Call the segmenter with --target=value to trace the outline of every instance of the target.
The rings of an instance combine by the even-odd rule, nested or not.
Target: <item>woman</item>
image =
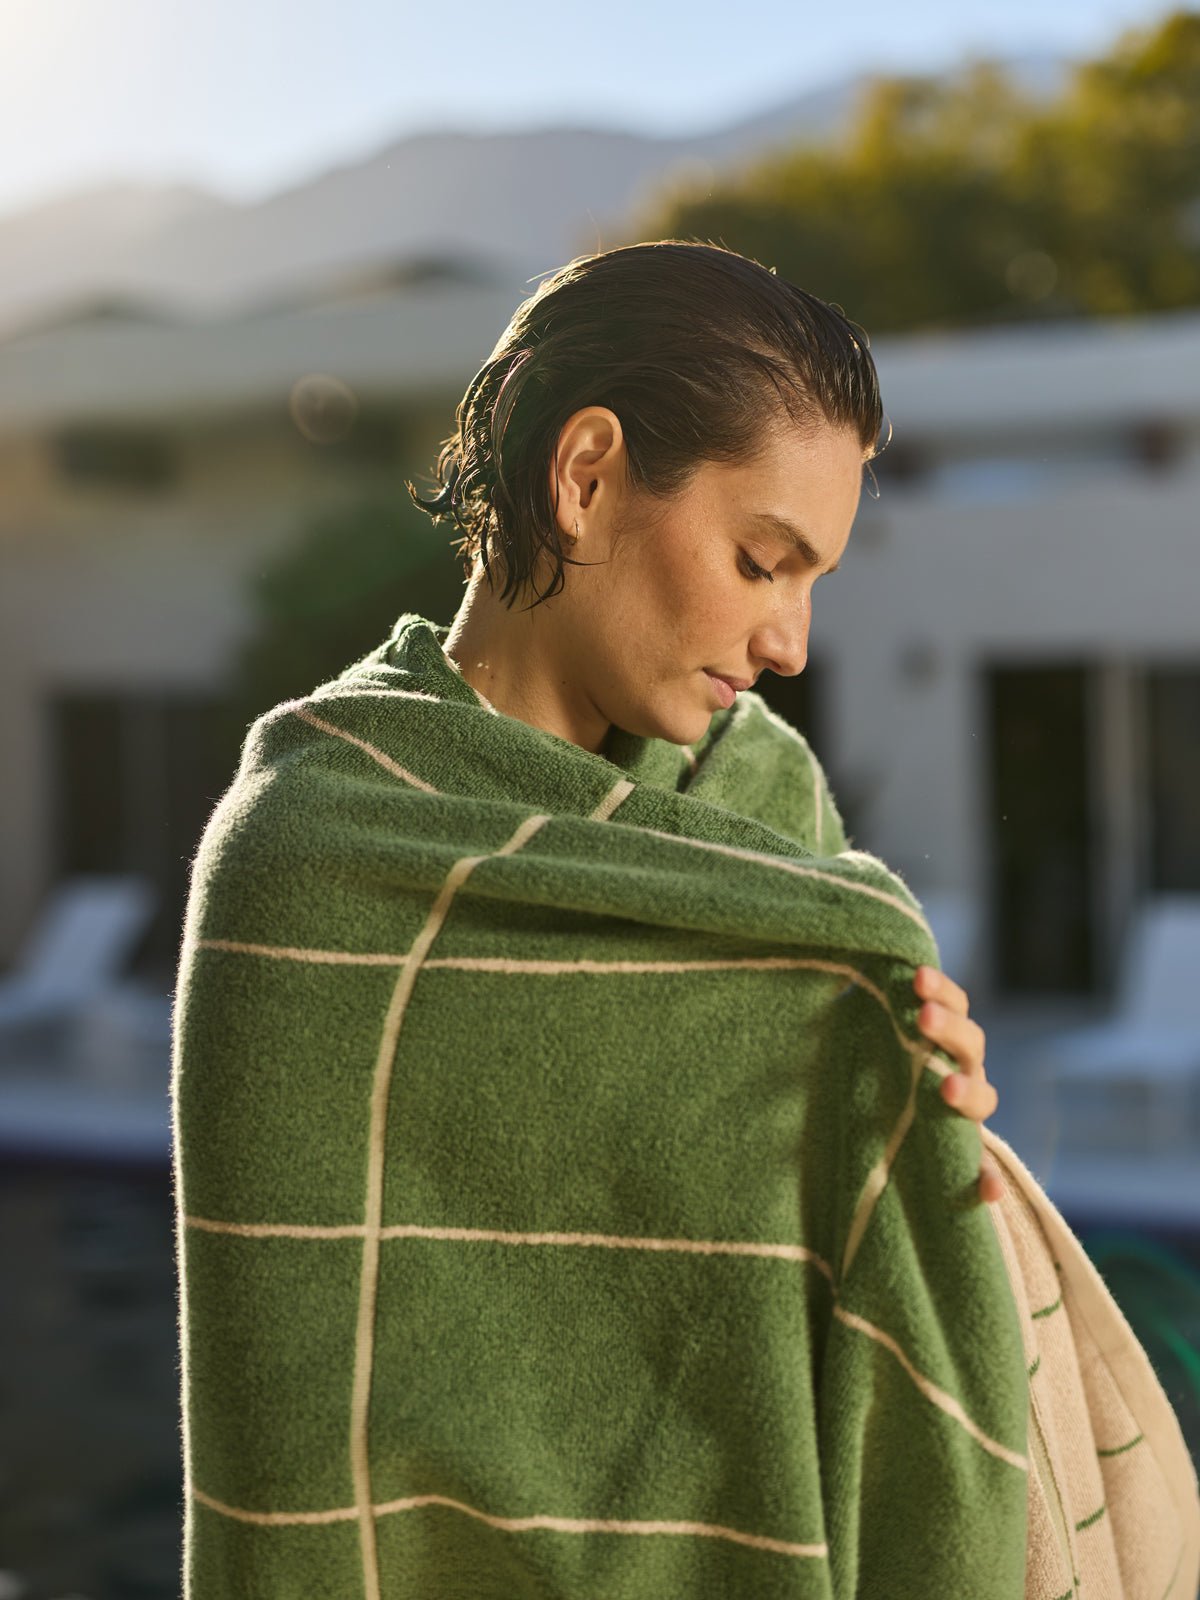
[[[470,581],[444,647],[465,678],[499,710],[602,753],[612,727],[682,745],[698,739],[716,711],[736,693],[752,686],[764,670],[791,676],[805,670],[814,583],[841,564],[860,496],[863,466],[875,456],[882,410],[865,332],[832,309],[731,251],[665,243],[616,251],[563,270],[518,312],[461,406],[462,430],[448,440],[439,465],[449,480],[437,499],[413,498],[436,515],[452,512],[469,530],[461,542]],[[977,1121],[993,1115],[999,1099],[983,1070],[985,1040],[962,988],[937,968],[921,966],[914,977],[921,1030],[959,1065],[940,1087],[946,1102]],[[787,407],[764,380],[772,358],[800,388]],[[613,405],[583,404],[563,421],[550,452],[545,448],[559,414],[596,390],[598,376]],[[536,483],[536,456],[549,453],[546,496],[521,499],[521,482]],[[984,1155],[980,1196],[993,1202],[1003,1192],[998,1170]],[[658,311],[662,294],[685,296],[686,312],[672,327]],[[504,466],[490,438],[493,415],[510,417],[519,406],[520,420],[504,427]],[[741,372],[721,360],[723,339],[745,338]],[[782,349],[754,350],[774,319]],[[711,319],[702,343],[690,309],[701,304]],[[540,597],[513,615],[513,601],[529,585]],[[579,569],[568,589],[547,605],[563,581],[563,562]],[[765,327],[752,328],[749,305],[739,315],[738,294],[753,302]],[[710,303],[726,296],[727,310],[713,318]],[[653,328],[653,360],[644,359]]]
[[[332,681],[259,717],[196,852],[176,992],[173,1074],[185,1474],[184,1599],[307,1595],[543,1600],[967,1595],[1182,1594],[1200,1559],[1196,1485],[1171,1408],[1085,1255],[1011,1150],[976,1126],[997,1104],[965,993],[942,973],[920,905],[900,878],[849,842],[813,752],[750,688],[760,672],[804,670],[813,586],[844,554],[882,413],[866,337],[837,310],[727,249],[666,240],[573,261],[521,306],[462,401],[426,509],[457,519],[470,586],[450,628],[404,612],[389,638]]]

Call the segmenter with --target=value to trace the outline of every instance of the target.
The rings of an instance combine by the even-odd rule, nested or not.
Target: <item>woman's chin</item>
[[[705,697],[679,694],[668,703],[668,692],[664,689],[656,704],[644,702],[632,705],[619,717],[613,719],[620,728],[637,737],[652,738],[682,746],[691,744],[706,735],[713,716],[719,708],[705,702]]]
[[[701,707],[699,711],[691,710],[674,715],[654,736],[667,742],[682,746],[693,744],[706,734],[715,711]]]

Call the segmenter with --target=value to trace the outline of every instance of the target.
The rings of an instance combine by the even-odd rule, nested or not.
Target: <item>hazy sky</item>
[[[201,183],[234,198],[254,199],[326,168],[354,161],[405,133],[427,128],[531,127],[556,122],[687,133],[719,125],[858,70],[938,68],[971,52],[1056,51],[1078,56],[1106,47],[1124,27],[1151,24],[1172,8],[1126,0],[869,0],[808,5],[802,0],[715,0],[689,5],[673,0],[627,0],[518,6],[478,0],[325,0],[1,0],[0,22],[0,214],[101,182],[142,179]]]

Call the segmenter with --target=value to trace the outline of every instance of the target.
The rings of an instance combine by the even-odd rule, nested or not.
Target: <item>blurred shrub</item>
[[[301,696],[355,662],[387,637],[396,619],[405,611],[416,611],[436,622],[450,622],[463,593],[463,573],[444,532],[405,500],[381,494],[368,497],[355,506],[322,512],[255,582],[251,598],[258,625],[234,661],[228,707],[231,732],[238,744],[251,720],[281,701]]]
[[[952,82],[920,77],[872,79],[842,142],[779,152],[722,185],[677,183],[639,215],[633,235],[710,238],[771,265],[782,275],[842,305],[872,332],[946,328],[1040,318],[1122,314],[1200,306],[1200,13],[1180,10],[1151,30],[1126,32],[1107,56],[1076,68],[1059,99],[1041,103],[1024,96],[1001,69],[982,61]]]
[[[1145,1351],[1175,1411],[1194,1462],[1200,1468],[1200,1273],[1182,1254],[1160,1242],[1123,1228],[1084,1234],[1081,1241]]]

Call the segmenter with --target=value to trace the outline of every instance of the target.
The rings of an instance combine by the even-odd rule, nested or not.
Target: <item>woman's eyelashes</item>
[[[741,551],[742,571],[746,577],[756,580],[764,579],[773,583],[773,574],[760,567],[746,552]]]

